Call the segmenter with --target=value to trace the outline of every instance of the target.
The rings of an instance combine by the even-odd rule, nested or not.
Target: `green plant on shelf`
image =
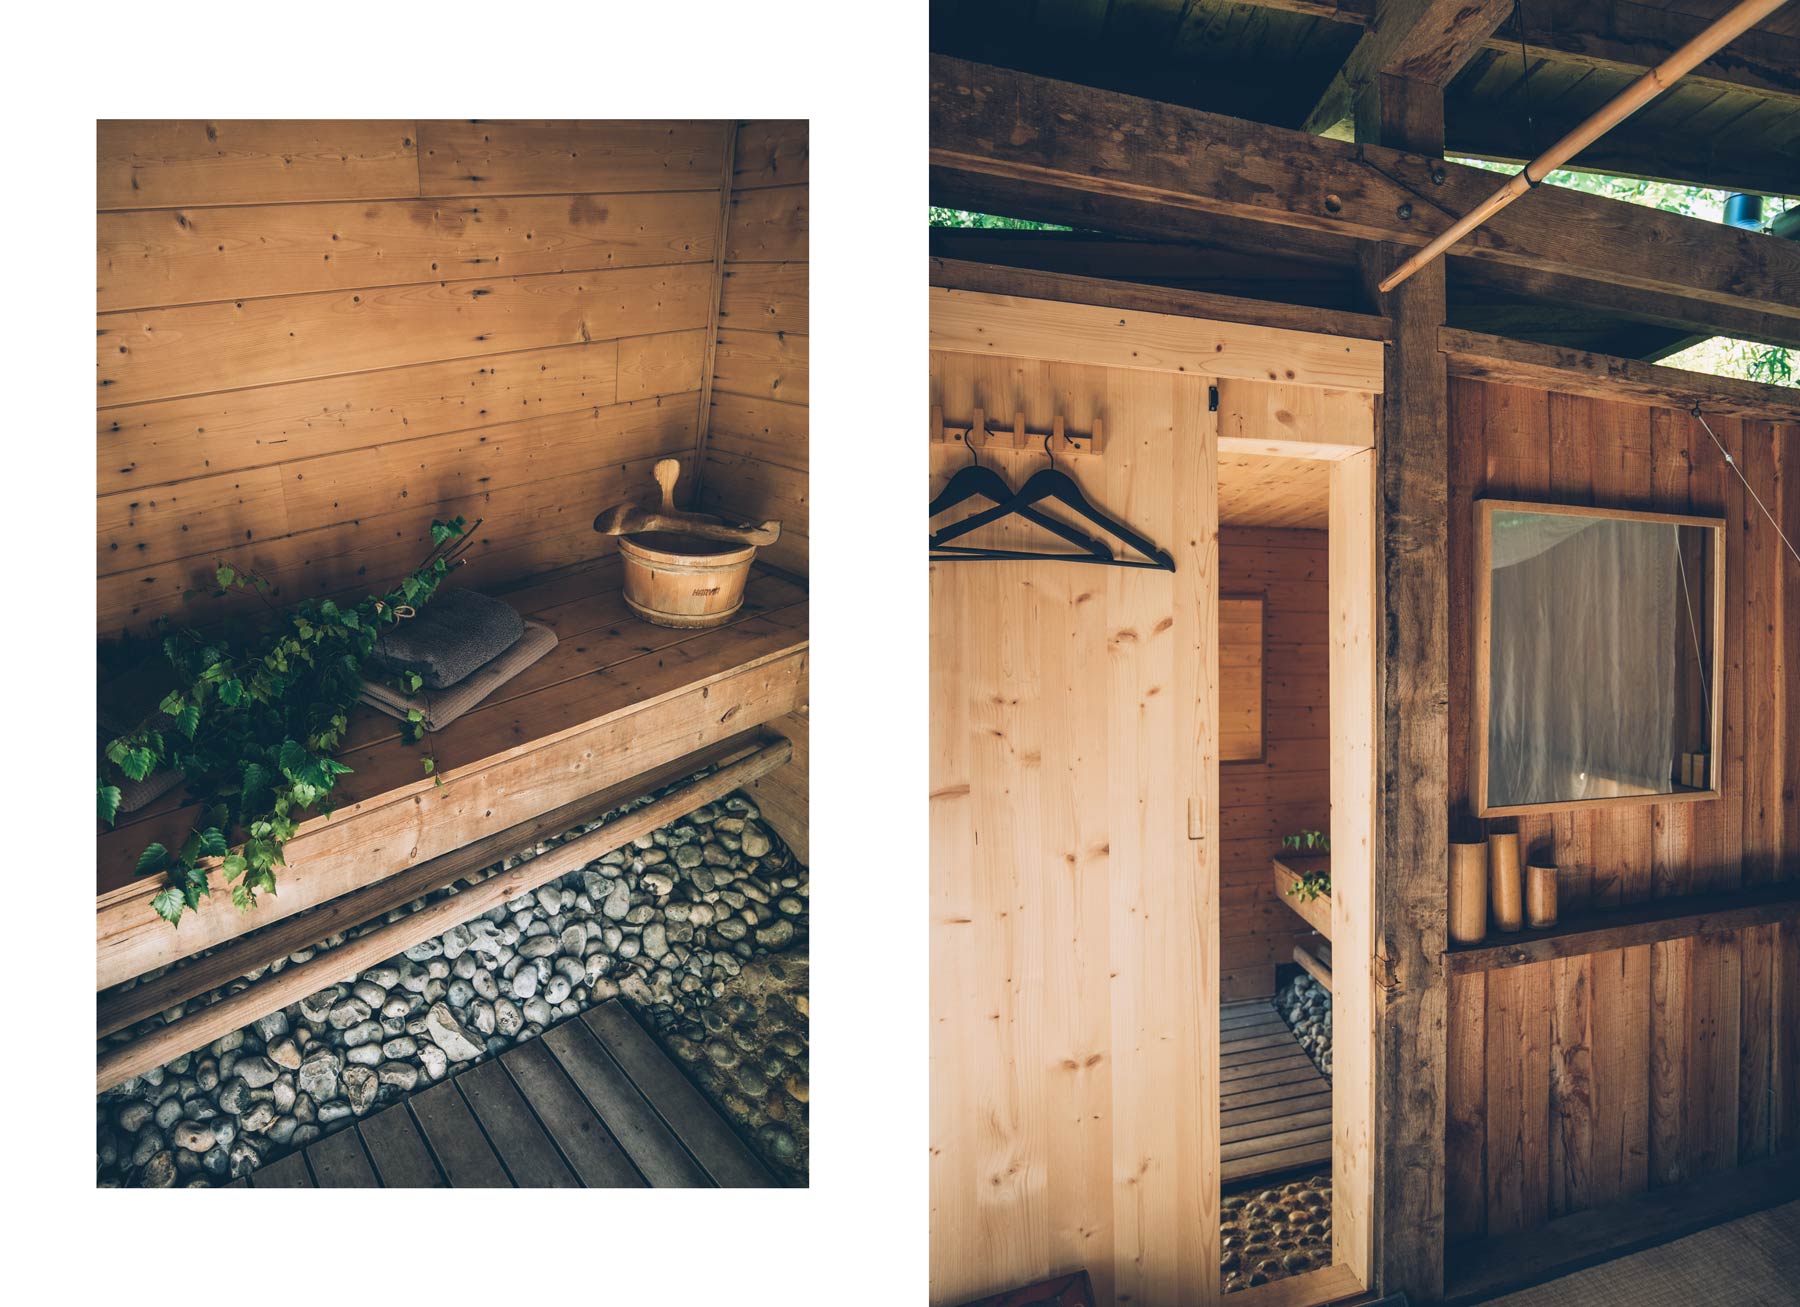
[[[148,843],[136,858],[137,875],[162,875],[168,883],[151,901],[156,912],[172,924],[211,893],[210,871],[220,869],[238,910],[249,911],[260,892],[274,892],[285,845],[307,813],[330,814],[329,799],[339,777],[353,770],[332,756],[344,740],[348,717],[361,692],[365,665],[384,627],[393,626],[427,605],[466,547],[470,530],[461,517],[431,524],[432,547],[422,562],[387,593],[350,604],[327,599],[305,601],[284,610],[268,602],[268,580],[220,562],[215,569],[215,599],[240,590],[257,595],[271,613],[258,623],[229,622],[205,631],[159,619],[160,650],[174,671],[175,684],[147,723],[106,745],[98,785],[98,817],[114,824],[121,804],[120,777],[137,783],[162,770],[182,773],[196,817],[181,844]],[[415,708],[400,726],[404,740],[417,743],[424,733],[424,715]],[[409,692],[419,689],[419,677],[408,673],[401,680]]]
[[[1286,892],[1300,903],[1331,895],[1331,879],[1329,870],[1321,869],[1307,872],[1296,872],[1296,879]],[[1308,830],[1295,834],[1282,837],[1282,849],[1296,852],[1329,854],[1329,836],[1317,830]]]

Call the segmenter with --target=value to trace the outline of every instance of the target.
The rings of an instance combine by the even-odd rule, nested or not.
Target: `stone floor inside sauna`
[[[1221,1208],[1221,1277],[1227,1294],[1331,1265],[1331,1176],[1328,1169],[1324,1173],[1267,1177],[1249,1181],[1223,1196]],[[1328,990],[1303,972],[1298,972],[1280,987],[1272,1002],[1307,1054],[1328,1078],[1331,1073],[1331,997]]]
[[[763,823],[753,802],[741,793],[704,807],[622,849],[312,996],[98,1096],[96,1174],[100,1186],[213,1186],[253,1170],[613,996],[621,996],[784,1182],[804,1185],[808,1170],[808,871]],[[275,963],[270,972],[299,962],[517,864],[509,858],[425,899]],[[114,1036],[127,1039],[247,985],[260,971]],[[527,859],[656,798],[652,794],[518,855]]]

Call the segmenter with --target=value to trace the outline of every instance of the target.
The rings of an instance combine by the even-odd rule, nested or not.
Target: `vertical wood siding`
[[[101,122],[97,135],[97,581],[99,634],[143,629],[162,613],[202,621],[219,603],[183,592],[207,586],[217,560],[266,574],[284,599],[380,588],[426,552],[433,517],[484,518],[464,583],[487,585],[595,557],[608,547],[590,528],[597,510],[646,488],[655,458],[696,452],[704,353],[714,298],[726,122],[181,122]],[[769,215],[761,210],[742,239],[774,244]]]
[[[1800,1143],[1800,937],[1790,923],[1450,978],[1446,1206],[1452,1240],[1515,1233],[1652,1188],[1738,1165]],[[1482,496],[1717,514],[1728,519],[1722,799],[1714,801],[1556,814],[1521,821],[1523,842],[1553,848],[1564,905],[1574,908],[1609,906],[1800,876],[1800,579],[1777,539],[1699,424],[1680,411],[1469,380],[1451,380],[1449,493],[1451,690],[1450,793],[1453,805],[1467,809],[1473,499]],[[1800,524],[1800,427],[1709,419],[1793,539]]]
[[[808,125],[804,122],[747,122],[738,128],[726,236],[709,423],[703,470],[703,502],[713,510],[754,519],[779,518],[784,522],[783,540],[761,554],[774,565],[805,575],[808,557]]]

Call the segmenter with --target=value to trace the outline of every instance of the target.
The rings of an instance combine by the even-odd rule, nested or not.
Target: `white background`
[[[917,540],[927,444],[917,437],[926,384],[926,4],[677,4],[157,5],[12,8],[7,24],[5,191],[4,604],[4,922],[5,1000],[0,1005],[0,1142],[10,1300],[209,1304],[292,1301],[597,1304],[919,1304],[926,1298],[926,564]],[[101,117],[810,118],[812,750],[811,1188],[804,1191],[96,1191],[92,1186],[91,904],[94,466],[91,426],[94,235],[94,119]]]

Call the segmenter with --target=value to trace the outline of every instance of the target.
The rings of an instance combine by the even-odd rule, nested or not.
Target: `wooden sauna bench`
[[[148,842],[178,843],[189,828],[194,809],[179,789],[98,836],[96,912],[97,990],[102,990],[500,833],[637,777],[659,784],[652,773],[795,710],[806,701],[808,646],[807,603],[803,585],[771,569],[752,572],[743,609],[727,626],[703,631],[672,630],[643,623],[625,606],[615,557],[499,592],[523,614],[556,630],[560,643],[550,654],[455,723],[414,746],[401,742],[395,720],[362,706],[354,711],[342,759],[354,769],[338,781],[334,815],[308,820],[286,847],[287,866],[277,871],[278,890],[241,915],[220,890],[171,928],[149,905],[163,881],[133,875],[137,855]],[[420,760],[433,752],[441,785],[425,774]]]

